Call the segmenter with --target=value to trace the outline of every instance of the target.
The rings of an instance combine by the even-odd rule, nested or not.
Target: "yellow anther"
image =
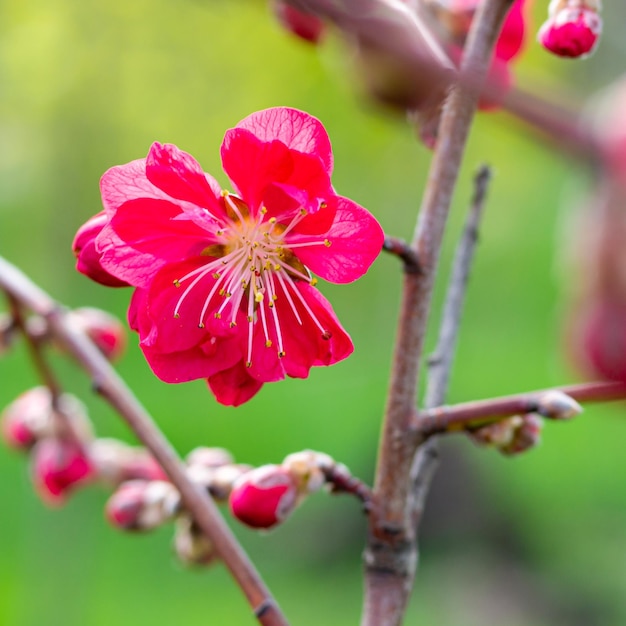
[[[222,296],[226,295],[224,294],[226,293],[224,288],[223,288],[219,290],[218,295]]]
[[[324,244],[326,247],[330,247],[332,244],[332,242],[330,240],[326,239],[324,240]]]
[[[247,321],[250,323],[254,322],[253,321],[253,317],[251,316],[247,316]]]
[[[274,265],[274,269],[275,271],[279,271],[281,267],[278,263]]]
[[[306,209],[302,208],[301,208],[299,212],[302,216],[306,215],[307,213]]]
[[[264,215],[265,214],[267,213],[267,208],[264,206],[262,206],[260,210],[260,213]]]
[[[246,367],[249,368],[251,367],[252,363],[251,361],[247,361],[246,363]]]
[[[177,279],[176,278],[173,282],[174,286],[177,287],[177,288],[181,286],[181,284],[179,280]]]
[[[269,348],[272,346],[272,341],[268,339],[269,340],[266,340],[265,345],[268,349]]]
[[[277,218],[276,217],[272,217],[267,221],[271,224],[275,224],[277,222]]]
[[[218,230],[217,230],[215,234],[220,237],[224,235],[224,230],[220,230],[222,229]]]
[[[201,323],[198,324],[198,328],[201,329],[205,328],[205,324],[201,322]]]
[[[177,313],[175,313],[173,317],[176,319],[179,319],[180,317],[181,316]]]
[[[273,308],[274,304],[272,299],[268,304],[269,307],[272,308]]]
[[[221,313],[217,312],[214,315],[215,319],[221,319]]]
[[[218,272],[216,272],[212,274],[212,276],[215,280],[216,279],[220,278],[221,274]]]
[[[314,277],[313,277],[310,282],[309,284],[312,286],[316,286],[318,282],[318,279]]]
[[[259,303],[263,301],[264,297],[263,293],[259,292],[256,292],[255,295],[255,302]]]
[[[231,321],[229,324],[230,329],[231,328],[233,328],[237,325],[236,322]]]
[[[325,201],[322,201],[320,204],[320,209],[323,209],[327,208],[328,205],[327,204]]]
[[[282,358],[287,354],[283,351],[279,351],[278,353],[278,357],[281,358]]]
[[[220,193],[223,198],[228,197],[230,195],[228,191],[223,189],[222,189]]]

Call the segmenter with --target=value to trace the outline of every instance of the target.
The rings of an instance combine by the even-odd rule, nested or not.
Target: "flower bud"
[[[137,479],[122,483],[108,500],[105,509],[106,518],[115,527],[130,531],[144,531],[151,530],[173,519],[178,511],[180,504],[180,496],[173,484],[163,481],[150,481]]]
[[[123,352],[126,346],[126,337],[124,325],[116,318],[112,315],[100,309],[88,307],[74,309],[69,315],[72,322],[81,330],[87,334],[109,361],[115,361]]]
[[[176,555],[184,564],[193,566],[198,565],[204,566],[212,564],[218,557],[217,553],[213,544],[197,527],[189,516],[182,515],[177,518],[173,545]]]
[[[91,479],[93,475],[93,469],[89,460],[82,449],[73,441],[53,437],[40,440],[36,443],[31,452],[31,475],[37,492],[43,500],[49,504],[62,504],[71,490],[78,485]]]
[[[571,0],[567,2],[559,2],[556,10],[551,10],[548,19],[541,27],[537,36],[539,43],[549,51],[561,57],[578,58],[586,56],[593,52],[598,42],[602,29],[602,21],[596,9],[590,8],[578,0]],[[552,3],[551,8],[556,5]]]
[[[240,464],[229,464],[216,467],[206,467],[199,465],[191,465],[186,472],[189,479],[207,489],[214,498],[219,501],[224,501],[228,500],[234,484],[242,475],[250,471],[252,467],[248,465]]]
[[[111,485],[118,485],[123,482],[135,479],[139,479],[151,481],[168,481],[167,476],[154,458],[145,448],[131,446],[119,440],[106,438],[98,438],[90,445],[89,454],[99,479]]]
[[[288,31],[302,39],[313,44],[319,44],[324,36],[325,30],[325,25],[323,21],[315,15],[298,10],[283,0],[271,0],[272,9],[280,24]]]
[[[280,466],[274,465],[265,465],[252,470],[244,474],[235,482],[229,500],[230,510],[235,517],[245,524],[254,528],[270,528],[284,521],[297,505],[299,497],[298,487],[291,473]]]
[[[108,222],[108,217],[104,211],[102,211],[91,218],[78,229],[72,244],[72,248],[77,260],[76,269],[83,274],[95,281],[106,286],[115,287],[127,286],[129,284],[113,276],[103,268],[100,262],[101,255],[96,246],[96,238]]]
[[[3,438],[9,446],[19,449],[29,449],[41,438],[58,436],[63,428],[64,423],[55,412],[52,405],[52,395],[47,387],[40,386],[29,390],[23,393],[4,410],[1,417]],[[58,400],[58,408],[70,422],[74,433],[84,441],[88,441],[92,435],[91,427],[83,404],[75,397],[70,394],[63,394]]]
[[[229,451],[223,448],[215,447],[198,447],[191,451],[187,456],[185,460],[188,466],[193,466],[198,465],[204,467],[216,467],[233,463],[233,458]]]
[[[335,461],[328,454],[307,450],[290,454],[284,460],[281,467],[288,471],[296,482],[299,492],[304,493],[311,493],[319,490],[326,482],[327,472],[331,470],[335,465]]]
[[[475,442],[480,444],[498,448],[502,448],[511,444],[514,438],[516,430],[522,425],[523,419],[521,416],[513,416],[486,425],[471,431],[468,433]]]
[[[506,455],[515,455],[526,451],[540,444],[543,425],[543,419],[537,414],[531,413],[523,416],[521,422],[518,427],[514,430],[512,440],[507,444],[499,447],[500,452]]]

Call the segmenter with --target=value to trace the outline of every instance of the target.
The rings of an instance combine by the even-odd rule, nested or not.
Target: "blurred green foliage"
[[[431,154],[415,141],[404,121],[367,106],[357,98],[343,47],[335,41],[316,51],[280,30],[263,2],[137,1],[0,0],[0,252],[66,305],[98,305],[124,318],[129,292],[102,288],[74,272],[70,244],[77,226],[100,209],[98,179],[108,167],[144,156],[153,140],[178,144],[225,184],[218,151],[224,131],[254,110],[283,104],[304,109],[323,120],[335,145],[335,188],[374,211],[388,232],[410,238]],[[626,429],[623,407],[592,407],[574,423],[547,425],[544,446],[517,460],[504,459],[459,440],[446,447],[444,458],[463,462],[462,472],[441,471],[422,545],[422,565],[407,623],[527,626],[626,623],[626,499],[622,450]],[[444,277],[471,193],[471,176],[479,162],[493,163],[495,172],[467,306],[450,398],[451,402],[544,387],[574,379],[561,357],[563,310],[560,294],[563,276],[553,271],[558,254],[557,223],[584,199],[585,172],[504,113],[481,115],[474,129],[457,193],[442,261]],[[125,537],[106,526],[101,511],[107,494],[96,489],[78,493],[63,510],[47,510],[32,493],[23,457],[0,450],[0,623],[9,626],[54,626],[256,624],[223,567],[186,572],[169,555],[170,529],[143,537]],[[355,356],[331,369],[313,371],[309,380],[267,385],[252,402],[236,410],[218,406],[202,382],[170,387],[154,379],[131,337],[130,349],[118,368],[182,454],[198,445],[225,445],[244,463],[278,462],[290,452],[305,448],[322,449],[349,465],[355,473],[371,481],[387,383],[401,277],[396,260],[382,256],[364,279],[349,286],[320,285],[356,342]],[[360,555],[365,527],[357,504],[348,498],[315,497],[278,531],[264,536],[236,528],[294,625],[357,624],[361,599]],[[528,82],[567,89],[568,79],[595,88],[614,74],[622,40],[609,26],[607,49],[595,61],[565,66],[532,46],[519,71]],[[99,434],[131,440],[125,426],[93,395],[81,371],[57,357],[64,382],[87,402]],[[37,382],[21,345],[0,362],[0,406]],[[444,291],[438,288],[434,320]]]

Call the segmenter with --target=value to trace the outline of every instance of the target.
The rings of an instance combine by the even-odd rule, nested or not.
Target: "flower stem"
[[[180,493],[186,510],[191,514],[198,527],[203,531],[216,547],[220,556],[243,591],[259,623],[265,626],[286,626],[288,623],[253,565],[220,515],[215,503],[207,492],[189,480],[185,468],[172,446],[124,382],[87,336],[72,325],[65,310],[12,264],[0,257],[0,289],[4,290],[10,298],[41,316],[47,321],[51,333],[65,348],[91,377],[95,388],[117,411],[142,443],[148,448]]]

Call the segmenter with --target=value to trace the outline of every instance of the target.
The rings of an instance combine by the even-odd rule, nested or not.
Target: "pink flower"
[[[288,108],[275,108],[252,114],[226,133],[221,150],[223,166],[232,183],[235,193],[226,191],[190,156],[173,145],[154,143],[146,158],[110,169],[101,180],[101,192],[108,220],[95,241],[102,269],[136,288],[129,310],[130,325],[139,333],[141,349],[156,375],[168,383],[205,378],[220,403],[237,406],[253,397],[265,382],[279,381],[286,376],[306,378],[312,365],[330,365],[347,357],[353,350],[352,342],[336,317],[329,302],[317,291],[312,273],[334,283],[349,283],[363,275],[381,250],[384,236],[379,223],[363,207],[335,193],[330,181],[333,161],[329,138],[320,122],[306,113]]]
[[[566,7],[554,12],[542,26],[537,35],[538,41],[549,51],[559,56],[577,58],[591,54],[597,45],[602,28],[602,21],[597,11],[589,8],[577,6],[572,3],[572,7]]]

